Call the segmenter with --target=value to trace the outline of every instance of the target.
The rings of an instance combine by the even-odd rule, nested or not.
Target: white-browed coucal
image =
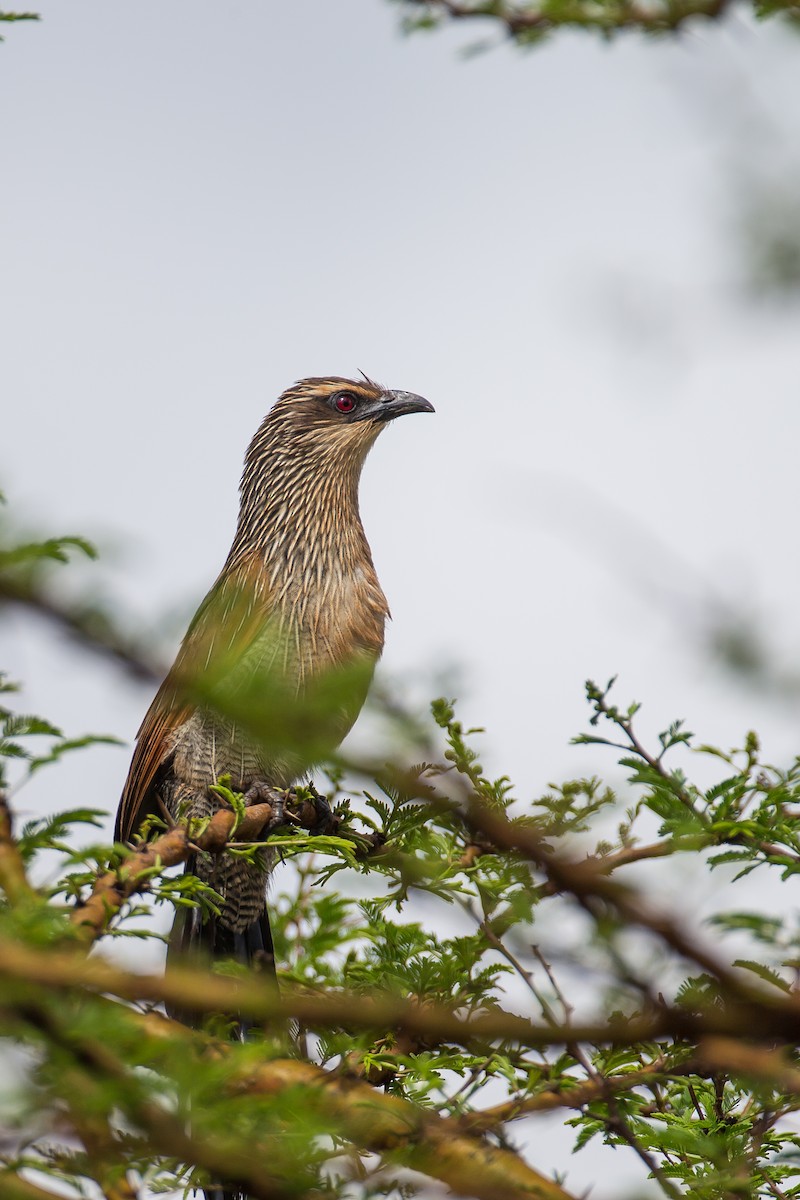
[[[388,606],[378,581],[359,512],[358,485],[366,455],[384,426],[403,414],[434,411],[428,401],[413,393],[385,389],[372,382],[332,378],[305,378],[284,392],[264,419],[247,451],[240,489],[240,510],[235,538],[223,570],[195,615],[173,665],[142,722],[117,817],[116,838],[129,842],[147,815],[165,809],[174,816],[208,817],[223,803],[212,789],[222,777],[250,803],[277,789],[287,789],[339,743],[358,715],[383,645]],[[196,909],[175,924],[172,951],[200,946],[247,961],[272,953],[266,906],[267,862],[255,865],[225,854],[218,857],[198,855],[189,868],[223,895],[220,916],[204,926]]]

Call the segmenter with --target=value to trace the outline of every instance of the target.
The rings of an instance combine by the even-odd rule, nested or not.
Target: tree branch
[[[278,1059],[242,1073],[234,1083],[235,1090],[256,1094],[274,1094],[300,1087],[308,1088],[309,1103],[338,1125],[344,1138],[387,1159],[399,1159],[403,1164],[443,1183],[458,1194],[489,1200],[529,1197],[533,1200],[571,1200],[568,1192],[523,1162],[520,1156],[482,1141],[453,1118],[442,1117],[400,1098],[383,1094],[359,1078],[327,1071],[307,1062]],[[217,1047],[222,1054],[231,1051],[227,1044]],[[171,1037],[166,1025],[164,1021],[163,1033]]]
[[[595,918],[601,913],[597,902],[614,910],[626,925],[642,928],[657,936],[682,957],[698,965],[716,979],[735,997],[752,1000],[754,991],[738,974],[689,936],[670,915],[653,911],[639,893],[608,877],[601,860],[586,859],[578,863],[554,852],[543,835],[529,825],[510,821],[502,814],[487,807],[474,793],[468,796],[463,807],[434,799],[431,805],[449,807],[451,812],[458,813],[470,828],[489,838],[496,848],[520,854],[542,870],[555,890],[570,895]]]
[[[197,849],[214,854],[222,852],[235,833],[236,841],[256,840],[272,816],[273,808],[268,801],[249,807],[237,827],[234,811],[227,809],[219,809],[210,820],[204,831],[195,833],[189,823],[179,823],[153,841],[144,844],[121,863],[117,869],[106,872],[97,879],[88,898],[71,912],[70,921],[82,941],[90,944],[105,932],[111,919],[132,895],[146,889],[153,874],[186,861]],[[297,823],[311,829],[316,818],[311,806],[299,805]]]
[[[253,1067],[250,1061],[238,1069],[234,1061],[226,1086],[232,1095],[278,1096],[303,1089],[303,1106],[318,1114],[330,1130],[356,1145],[443,1182],[456,1194],[487,1200],[575,1200],[569,1193],[525,1163],[518,1155],[464,1131],[457,1122],[400,1098],[383,1094],[361,1080],[305,1062],[279,1058]],[[268,1149],[256,1143],[205,1137],[201,1141],[185,1131],[182,1122],[159,1105],[140,1098],[133,1073],[115,1058],[106,1044],[62,1030],[51,1012],[39,1009],[39,1023],[75,1057],[77,1073],[88,1071],[80,1086],[91,1089],[106,1075],[124,1087],[130,1104],[130,1117],[145,1131],[158,1153],[200,1164],[218,1178],[245,1186],[260,1200],[274,1200],[297,1193],[266,1174],[261,1164],[269,1159]],[[206,1057],[212,1047],[216,1057],[232,1058],[237,1048],[226,1042],[220,1042],[156,1014],[125,1013],[126,1017],[142,1026],[148,1035],[179,1041]]]
[[[0,1169],[0,1195],[6,1200],[65,1200],[63,1192],[56,1193],[42,1188],[23,1178],[15,1171],[8,1169]]]
[[[800,1096],[800,1070],[787,1059],[785,1048],[754,1046],[740,1040],[722,1037],[709,1037],[701,1039],[697,1049],[696,1061],[708,1070],[734,1074],[765,1082],[783,1092]]]
[[[355,1144],[400,1162],[444,1183],[456,1193],[485,1200],[531,1197],[537,1200],[569,1200],[568,1192],[538,1173],[515,1154],[459,1131],[456,1123],[396,1097],[380,1093],[362,1080],[338,1077],[311,1064],[289,1060],[277,1060],[258,1067],[241,1085],[251,1092],[275,1093],[301,1086],[308,1088],[308,1105],[316,1106],[338,1125],[346,1138]]]
[[[37,951],[7,937],[0,937],[0,978],[94,993],[107,993],[129,1001],[165,1002],[196,1014],[237,1011],[246,1019],[263,1022],[295,1018],[315,1027],[374,1030],[396,1029],[429,1042],[447,1042],[484,1049],[494,1041],[506,1040],[531,1049],[575,1043],[626,1045],[668,1037],[695,1039],[705,1035],[758,1037],[768,1040],[800,1041],[800,1001],[794,996],[750,992],[747,1001],[709,1008],[701,1012],[667,1006],[645,1013],[603,1021],[554,1026],[540,1025],[496,1007],[461,1018],[445,1006],[400,999],[392,995],[363,995],[339,992],[314,995],[283,987],[281,996],[259,978],[231,978],[174,966],[164,975],[142,974],[121,970],[96,957],[86,959],[83,954],[62,950]]]
[[[581,1082],[567,1083],[535,1095],[513,1099],[486,1109],[464,1114],[458,1118],[463,1128],[471,1132],[492,1130],[505,1123],[539,1113],[550,1112],[562,1107],[580,1109],[598,1099],[602,1099],[607,1092],[626,1094],[639,1087],[651,1086],[662,1079],[683,1076],[697,1071],[697,1060],[693,1058],[675,1066],[667,1066],[665,1058],[660,1058],[641,1070]]]
[[[0,887],[4,891],[9,902],[13,906],[25,899],[34,898],[37,894],[28,882],[24,864],[13,836],[11,813],[5,795],[0,792]]]

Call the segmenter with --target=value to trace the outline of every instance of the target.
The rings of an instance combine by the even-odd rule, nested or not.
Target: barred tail
[[[268,914],[265,906],[255,919],[243,931],[235,932],[224,926],[218,917],[211,917],[203,922],[199,909],[179,909],[176,914],[169,940],[166,969],[176,965],[210,965],[214,960],[231,959],[246,964],[272,981],[277,989],[273,943]],[[248,1196],[235,1187],[231,1188],[221,1184],[203,1189],[205,1200],[249,1200]],[[197,1027],[202,1019],[198,1014],[167,1003],[167,1013],[172,1019]],[[251,1026],[249,1021],[236,1012],[228,1014],[235,1025],[235,1036],[244,1041]]]
[[[275,976],[274,949],[266,906],[244,930],[235,932],[226,927],[218,917],[211,916],[203,923],[199,909],[180,909],[176,914],[169,940],[167,967],[201,962],[206,964],[223,959],[232,959],[252,967],[254,971]]]

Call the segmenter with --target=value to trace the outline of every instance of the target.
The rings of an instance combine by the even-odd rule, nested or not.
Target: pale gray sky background
[[[797,533],[800,306],[745,298],[737,221],[750,183],[767,175],[786,185],[798,167],[800,40],[774,26],[755,27],[736,16],[658,43],[627,36],[611,44],[569,33],[528,54],[504,46],[465,61],[474,27],[402,39],[395,6],[376,0],[211,5],[204,0],[105,4],[41,0],[42,24],[10,27],[0,52],[1,386],[8,442],[0,447],[1,481],[17,520],[53,533],[81,532],[100,543],[104,561],[78,573],[147,629],[173,613],[175,636],[220,567],[233,534],[242,452],[265,411],[285,385],[306,374],[364,372],[429,397],[438,415],[401,421],[379,440],[365,471],[361,509],[393,615],[384,660],[385,671],[419,679],[453,663],[461,670],[464,720],[487,725],[485,766],[513,775],[521,797],[540,793],[549,781],[611,768],[612,758],[567,743],[584,726],[583,679],[620,674],[619,700],[641,699],[646,734],[682,715],[704,741],[735,745],[751,725],[761,730],[767,755],[785,763],[798,751],[798,701],[741,684],[703,653],[707,622],[720,607],[758,618],[781,670],[800,671]],[[17,616],[1,628],[3,666],[25,682],[24,704],[78,733],[93,729],[132,739],[150,694]],[[61,769],[56,802],[115,808],[129,751],[101,749]],[[537,1125],[530,1154],[540,1168],[565,1167],[573,1190],[599,1179],[588,1155],[572,1160]],[[26,814],[55,802],[46,776],[18,798]],[[616,1200],[622,1151],[592,1195]]]

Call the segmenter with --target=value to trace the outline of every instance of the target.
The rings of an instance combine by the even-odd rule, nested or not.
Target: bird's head
[[[372,444],[389,422],[402,415],[419,412],[434,412],[433,406],[423,397],[410,392],[385,388],[365,377],[359,381],[338,377],[314,377],[300,380],[283,393],[264,419],[247,453],[243,483],[266,468],[324,470],[357,475]]]
[[[320,437],[333,444],[355,447],[363,443],[371,444],[387,423],[402,415],[418,412],[434,412],[433,406],[421,396],[409,392],[387,389],[365,377],[359,381],[336,377],[316,377],[299,381],[283,393],[265,420],[269,423],[279,423],[289,430],[309,433],[313,438]]]

